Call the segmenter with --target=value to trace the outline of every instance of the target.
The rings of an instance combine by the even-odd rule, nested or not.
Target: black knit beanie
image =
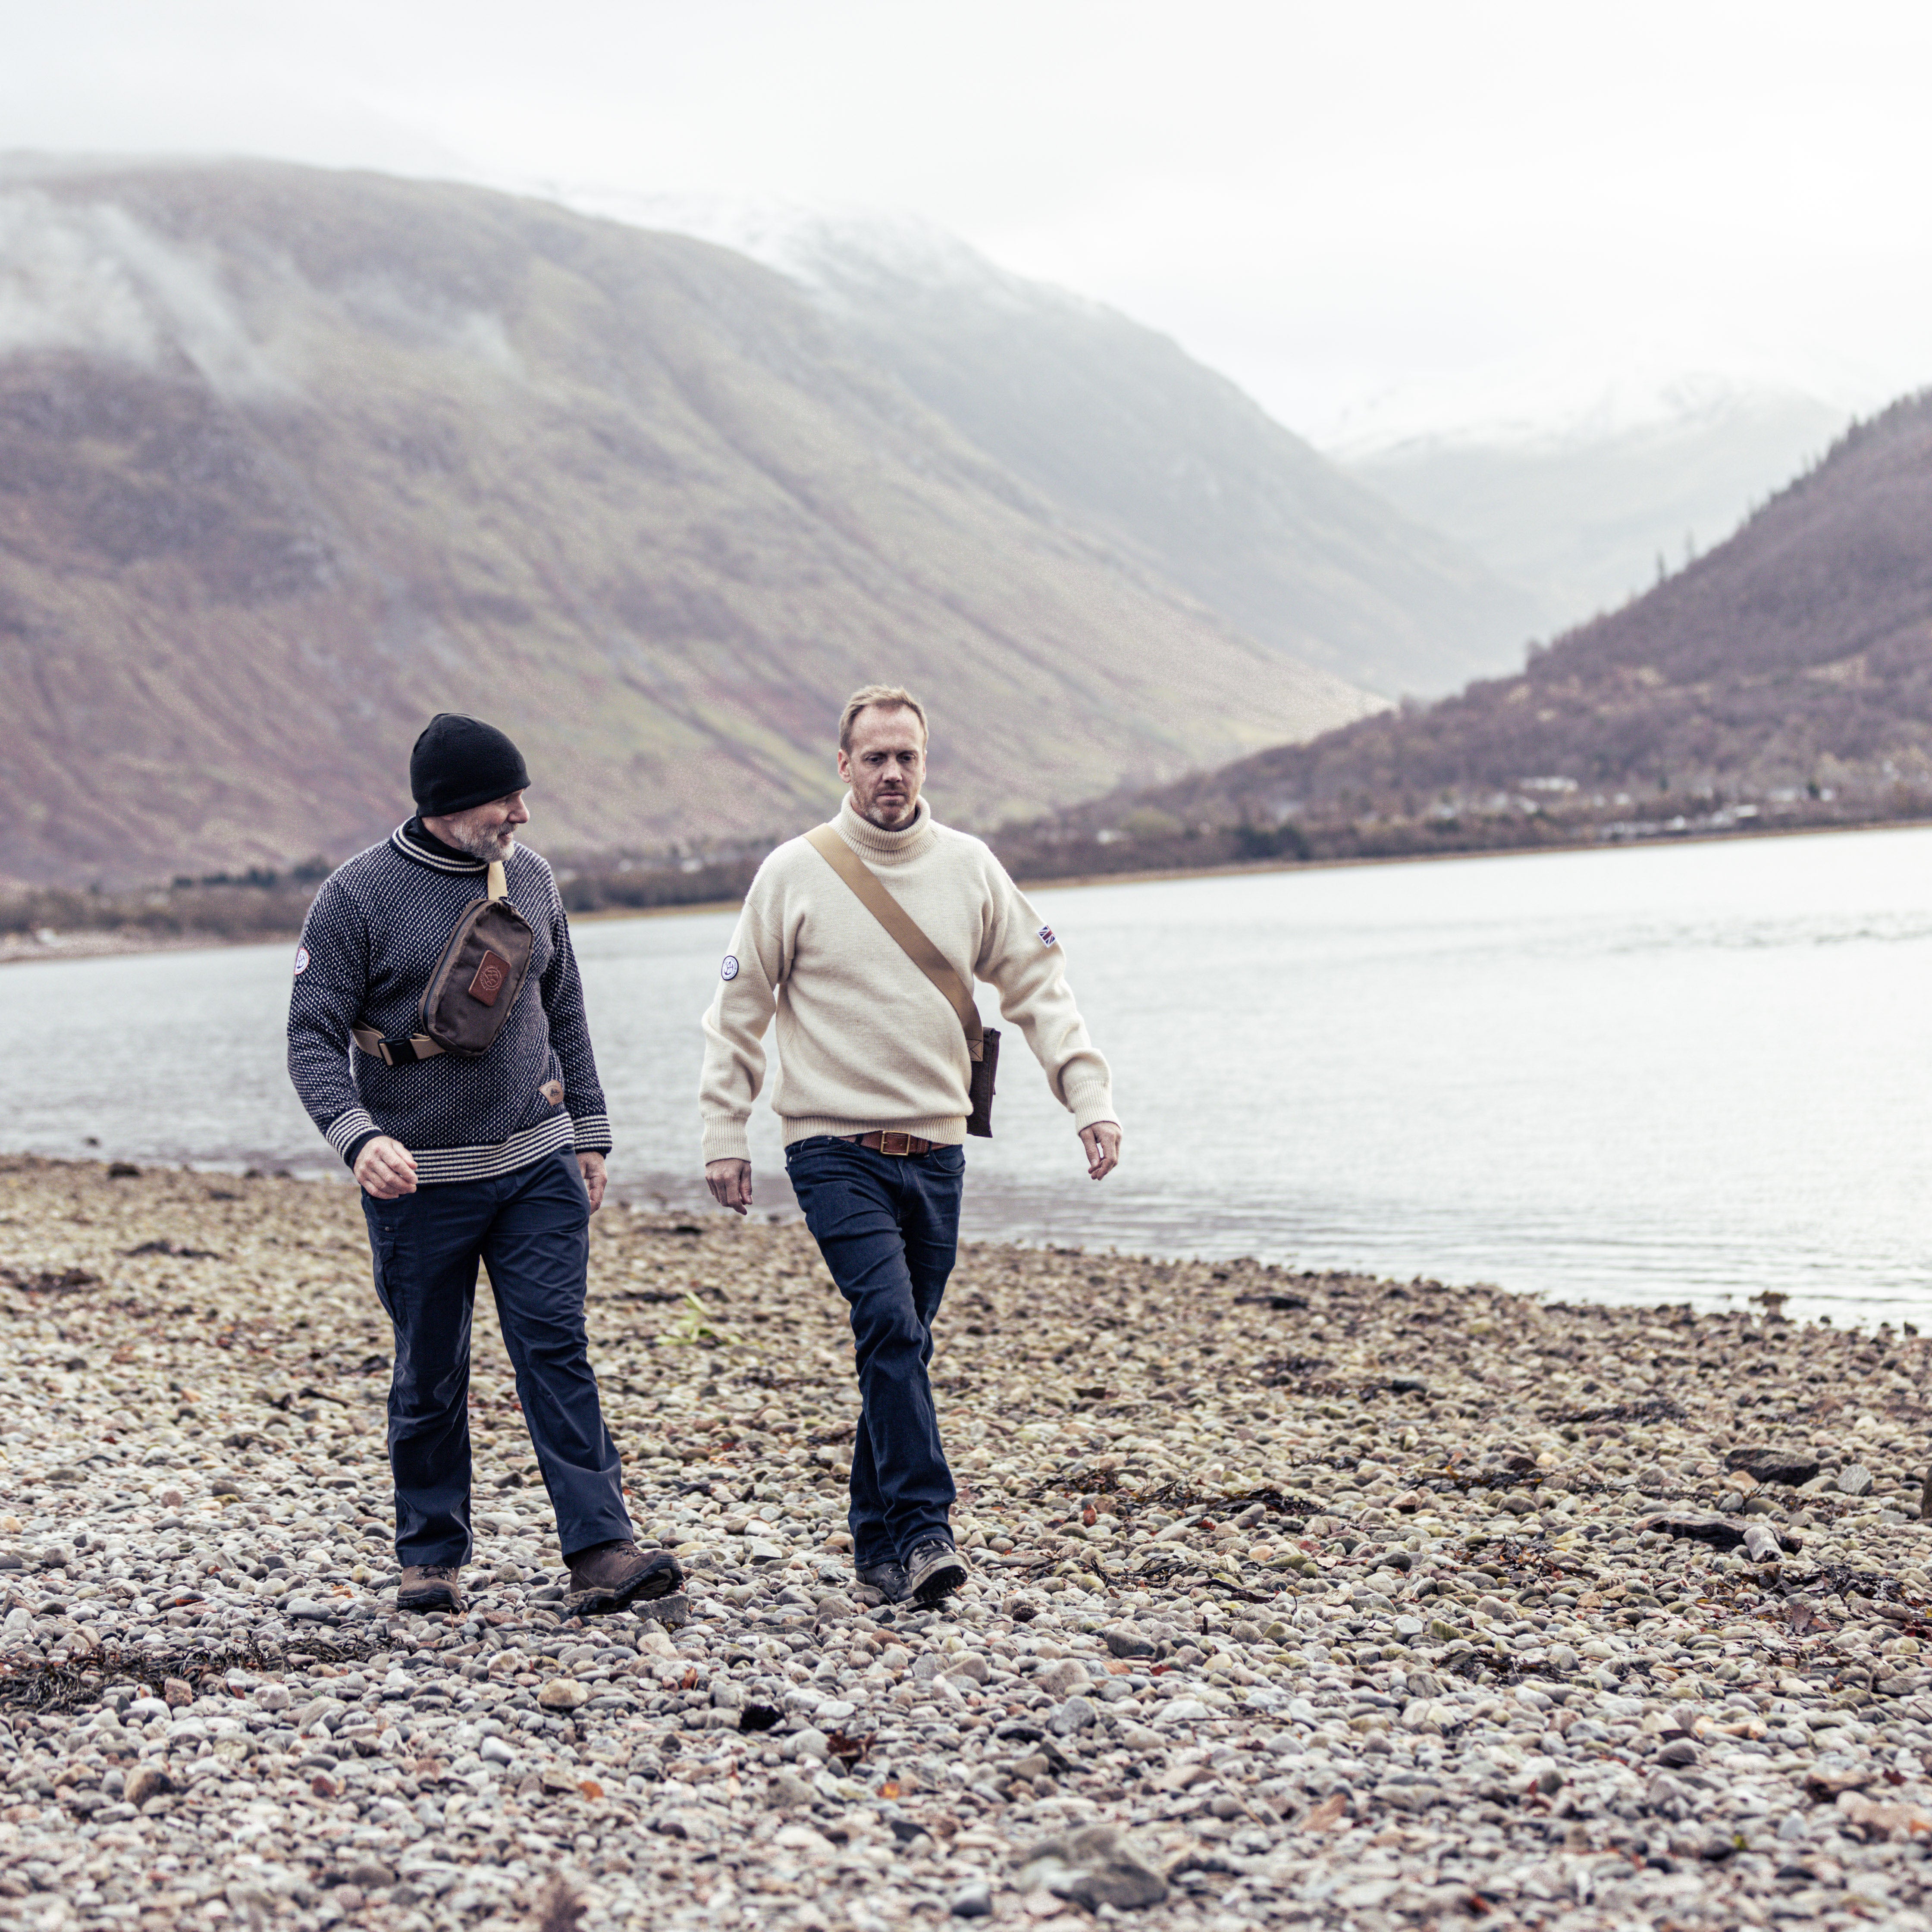
[[[410,772],[412,794],[419,814],[443,816],[464,812],[528,788],[530,782],[521,754],[506,734],[485,723],[462,714],[436,714],[416,740],[411,756]]]

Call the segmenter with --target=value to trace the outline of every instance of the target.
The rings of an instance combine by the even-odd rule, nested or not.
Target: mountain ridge
[[[838,790],[826,747],[844,693],[880,675],[925,686],[934,700],[934,794],[962,822],[984,824],[1360,716],[1375,702],[1342,680],[1268,650],[986,455],[865,357],[783,278],[723,250],[476,188],[255,163],[26,163],[16,157],[0,178],[0,755],[22,806],[0,871],[23,880],[130,881],[352,850],[400,818],[408,743],[433,710],[477,710],[514,730],[537,772],[540,844],[580,850],[759,838],[824,810]]]
[[[1089,297],[1006,271],[950,232],[915,218],[686,199],[585,195],[576,204],[714,238],[792,277],[888,370],[976,447],[1270,647],[1392,698],[1448,692],[1473,675],[1514,666],[1543,622],[1543,606],[1432,525],[1417,521],[1274,418],[1228,377],[1196,362],[1171,338]]]
[[[1843,434],[1822,460],[1764,504],[1733,536],[1622,610],[1573,628],[1510,678],[1482,680],[1432,706],[1408,706],[1159,787],[1138,788],[1003,834],[1002,848],[1030,869],[1115,869],[1208,861],[1466,850],[1932,817],[1932,388],[1903,398]]]

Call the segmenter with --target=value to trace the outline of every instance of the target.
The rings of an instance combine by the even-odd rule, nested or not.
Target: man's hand
[[[577,1156],[588,1196],[590,1212],[593,1214],[598,1210],[605,1191],[607,1179],[604,1159],[602,1153],[589,1150],[578,1150]]]
[[[390,1136],[378,1136],[365,1144],[358,1155],[353,1167],[354,1177],[368,1195],[379,1200],[392,1199],[416,1192],[417,1164],[413,1156],[398,1142]]]
[[[748,1211],[753,1198],[751,1165],[748,1160],[733,1158],[708,1162],[705,1172],[707,1185],[715,1201],[742,1216]]]
[[[1090,1178],[1098,1181],[1113,1170],[1119,1163],[1122,1138],[1120,1127],[1112,1121],[1100,1121],[1080,1130],[1079,1136],[1088,1160]]]

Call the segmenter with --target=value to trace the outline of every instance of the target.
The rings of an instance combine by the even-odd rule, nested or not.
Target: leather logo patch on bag
[[[538,1090],[541,1097],[553,1107],[560,1105],[564,1097],[564,1087],[560,1081],[552,1080],[544,1084]]]
[[[509,971],[508,963],[493,951],[487,951],[466,990],[470,996],[487,1006],[494,1006],[506,982]]]

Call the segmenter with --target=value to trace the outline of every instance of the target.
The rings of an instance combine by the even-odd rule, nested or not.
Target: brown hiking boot
[[[641,1552],[632,1540],[620,1540],[595,1546],[566,1558],[572,1578],[568,1610],[578,1616],[608,1614],[624,1610],[636,1601],[656,1599],[673,1594],[683,1585],[683,1574],[675,1558],[668,1551]]]
[[[465,1606],[465,1600],[459,1583],[458,1568],[449,1565],[405,1565],[401,1572],[396,1604],[398,1610],[418,1613],[460,1612]]]

